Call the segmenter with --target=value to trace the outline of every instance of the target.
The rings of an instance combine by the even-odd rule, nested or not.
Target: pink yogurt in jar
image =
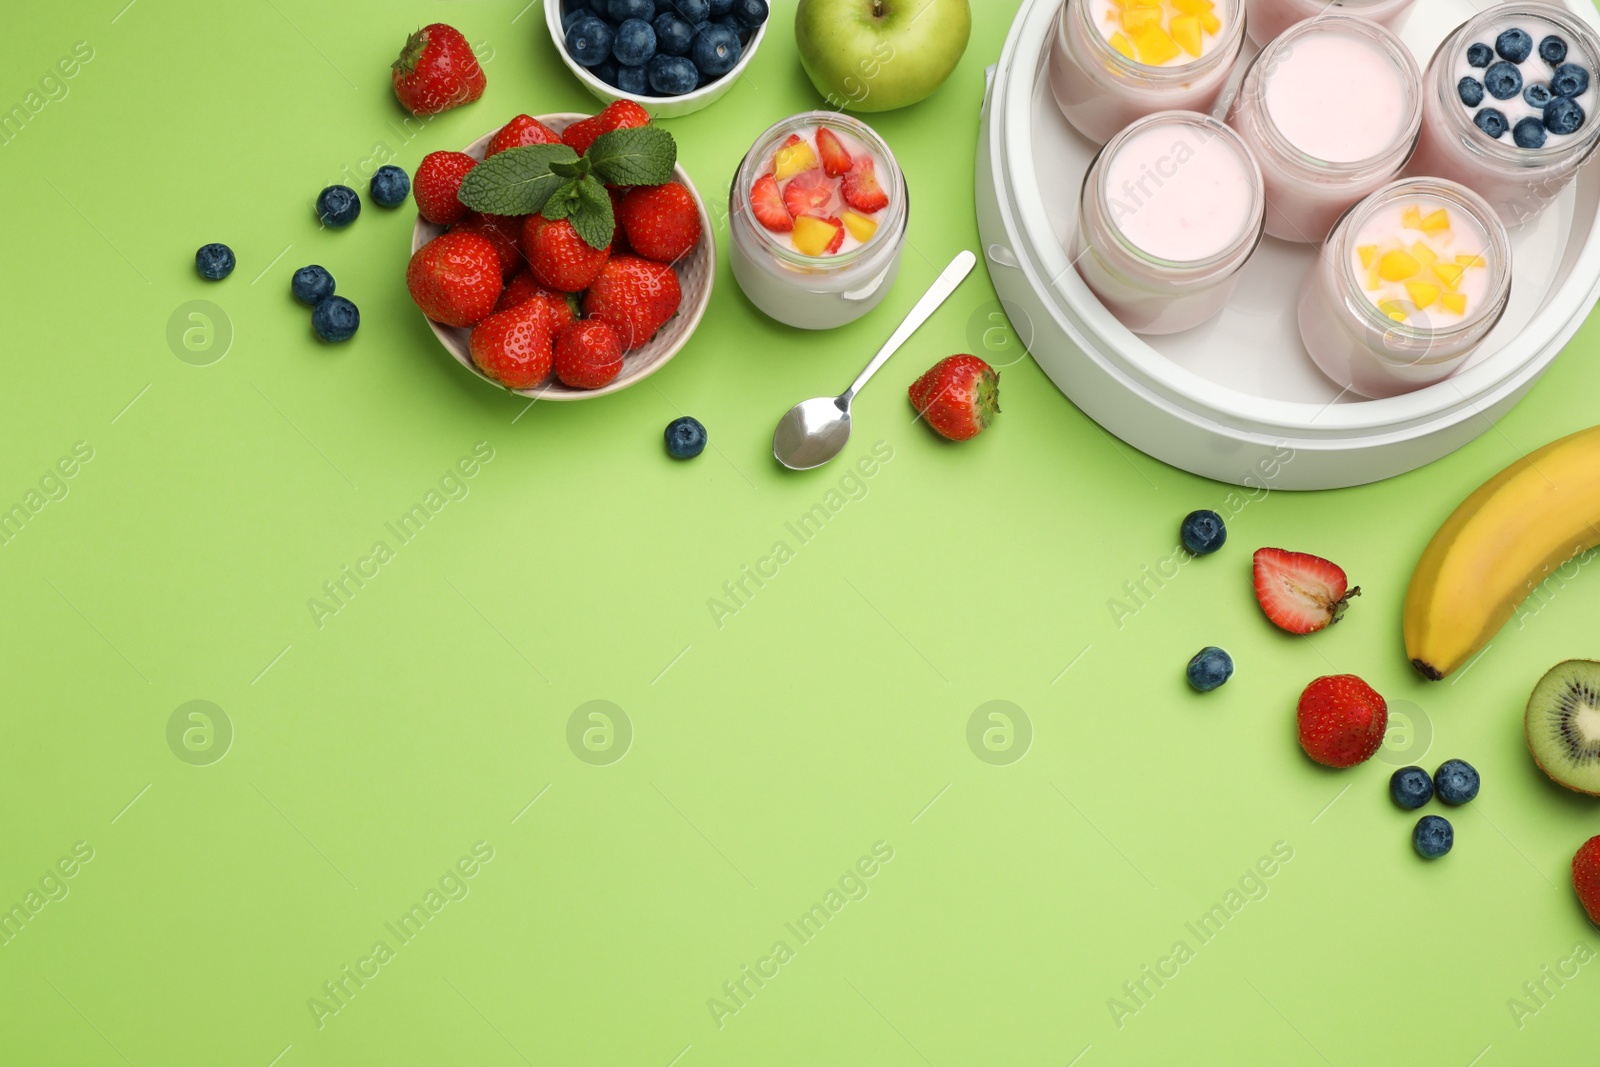
[[[1112,139],[1099,153],[1084,179],[1077,227],[1069,250],[1080,276],[1116,318],[1136,333],[1163,334],[1188,329],[1214,316],[1225,305],[1237,284],[1239,272],[1260,242],[1264,204],[1260,172],[1238,135],[1221,122],[1196,112],[1169,111],[1145,117]]]
[[[1336,14],[1300,22],[1270,43],[1254,60],[1227,120],[1246,141],[1261,167],[1267,195],[1266,232],[1283,240],[1321,242],[1343,210],[1395,177],[1413,150],[1421,120],[1420,76],[1408,49],[1395,35],[1375,23]]]
[[[1209,111],[1236,64],[1244,38],[1242,0],[1067,0],[1062,10],[1049,61],[1049,76],[1053,95],[1066,118],[1083,135],[1101,144],[1139,118],[1163,110]]]
[[[1248,33],[1253,42],[1264,46],[1296,23],[1327,14],[1343,14],[1368,19],[1394,30],[1415,0],[1322,0],[1245,0]]]

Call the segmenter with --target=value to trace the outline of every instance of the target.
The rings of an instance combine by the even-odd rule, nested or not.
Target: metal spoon
[[[785,466],[794,470],[809,470],[826,463],[842,451],[849,439],[852,427],[851,406],[854,397],[881,367],[932,315],[958,287],[976,265],[974,252],[964,250],[957,255],[848,389],[838,397],[820,397],[804,401],[788,411],[777,426],[773,442],[774,457]]]

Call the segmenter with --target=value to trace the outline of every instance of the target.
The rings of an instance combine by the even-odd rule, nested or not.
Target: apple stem
[[[884,0],[874,0],[873,7],[873,18],[883,18],[885,14],[885,7]]]

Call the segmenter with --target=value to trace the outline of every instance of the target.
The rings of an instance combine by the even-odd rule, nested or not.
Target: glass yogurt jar
[[[1105,144],[1091,165],[1082,186],[1079,215],[1069,252],[1080,276],[1117,319],[1137,334],[1167,334],[1191,328],[1215,316],[1227,302],[1238,281],[1240,271],[1259,245],[1265,203],[1261,174],[1243,141],[1226,125],[1204,114],[1167,110],[1139,120]]]
[[[1600,121],[1594,117],[1597,93],[1593,77],[1600,59],[1600,40],[1584,20],[1555,6],[1533,3],[1512,3],[1489,8],[1457,28],[1434,53],[1424,80],[1424,119],[1417,151],[1407,169],[1407,174],[1443,176],[1472,188],[1489,202],[1506,225],[1515,225],[1539,213],[1566,187],[1600,140]]]
[[[1065,0],[1049,61],[1049,79],[1056,101],[1069,122],[1087,138],[1102,144],[1135,120],[1158,111],[1174,109],[1209,111],[1237,63],[1244,36],[1243,0]]]
[[[1258,160],[1267,190],[1266,233],[1286,241],[1321,242],[1344,210],[1398,175],[1415,146],[1422,110],[1420,75],[1407,47],[1390,31],[1373,22],[1345,15],[1329,15],[1297,23],[1270,43],[1252,63],[1228,118]]]
[[[1338,223],[1303,285],[1297,313],[1303,342],[1318,367],[1337,384],[1369,398],[1399,395],[1440,381],[1452,375],[1499,321],[1506,307],[1511,285],[1511,250],[1506,230],[1488,203],[1463,185],[1436,178],[1407,178],[1391,183],[1353,207]]]
[[[1248,17],[1247,28],[1252,41],[1263,47],[1295,23],[1328,14],[1343,14],[1364,18],[1394,29],[1416,0],[1322,0],[1246,0],[1245,4]]]
[[[748,298],[765,314],[792,327],[818,330],[835,328],[860,318],[879,304],[898,276],[909,213],[907,185],[894,155],[882,138],[864,123],[837,112],[813,111],[788,118],[764,132],[742,162],[729,193],[730,259],[733,273]]]

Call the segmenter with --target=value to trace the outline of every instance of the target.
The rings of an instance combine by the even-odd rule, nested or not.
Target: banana
[[[1403,631],[1408,658],[1422,675],[1436,681],[1458,668],[1489,641],[1552,569],[1600,543],[1600,425],[1547,445],[1506,468],[1467,498],[1436,533],[1414,571],[1404,606]]]

